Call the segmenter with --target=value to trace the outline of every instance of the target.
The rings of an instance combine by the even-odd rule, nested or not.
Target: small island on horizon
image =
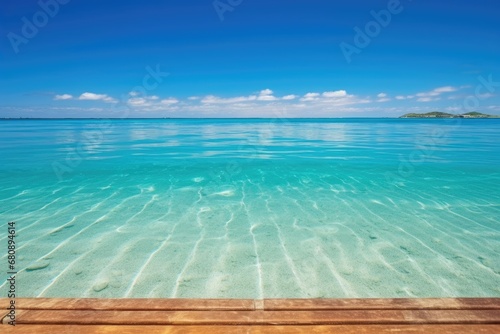
[[[409,113],[401,116],[398,118],[500,118],[500,116],[496,115],[491,115],[478,112],[470,112],[462,114],[452,114],[443,112],[433,111],[434,112],[422,113]]]

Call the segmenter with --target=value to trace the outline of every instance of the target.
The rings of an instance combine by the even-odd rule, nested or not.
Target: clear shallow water
[[[25,297],[194,297],[200,298],[325,297],[383,297],[500,296],[500,120],[343,119],[333,120],[50,120],[0,121],[0,220],[2,227],[0,243],[6,245],[7,221],[17,221],[17,293]],[[0,295],[7,296],[6,283],[0,284]],[[6,254],[0,254],[5,267],[1,275],[6,275]]]

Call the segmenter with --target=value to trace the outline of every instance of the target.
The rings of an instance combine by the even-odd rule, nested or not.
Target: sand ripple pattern
[[[5,207],[13,207],[0,215],[5,219],[15,212],[18,217],[18,282],[21,295],[41,297],[202,297],[206,298],[351,297],[500,296],[500,256],[499,197],[483,198],[487,182],[471,182],[444,175],[428,185],[409,181],[397,187],[389,187],[365,170],[358,170],[355,177],[339,168],[334,172],[312,166],[307,169],[273,165],[265,169],[249,169],[226,185],[215,184],[196,171],[155,170],[149,173],[143,184],[136,185],[140,175],[116,175],[105,180],[87,181],[69,186],[47,184],[24,193],[13,185],[2,193],[15,194],[2,201]],[[0,293],[6,294],[6,283],[0,285]],[[55,195],[41,198],[47,191]],[[7,242],[3,235],[0,242]]]

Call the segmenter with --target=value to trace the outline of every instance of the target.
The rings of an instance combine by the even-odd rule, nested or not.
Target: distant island
[[[462,114],[452,114],[443,112],[433,111],[435,112],[421,113],[409,113],[399,117],[402,118],[500,118],[500,116],[484,114],[479,112],[470,112]]]

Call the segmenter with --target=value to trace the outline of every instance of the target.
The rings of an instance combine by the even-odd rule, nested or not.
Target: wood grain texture
[[[19,325],[14,328],[11,326],[3,326],[1,333],[10,334],[57,334],[61,333],[68,334],[184,334],[244,334],[313,334],[317,333],[368,334],[401,333],[418,334],[416,333],[435,334],[496,334],[500,333],[500,325],[422,325],[418,326],[414,325],[347,325],[325,326],[149,326],[146,328],[143,326],[88,326],[66,325]]]
[[[63,298],[17,298],[16,303],[17,309],[28,310],[43,310],[47,309],[54,310],[254,310],[254,301],[249,299],[248,300],[242,299],[103,299],[83,298],[79,299]],[[8,301],[4,299],[0,299],[0,306],[8,305]]]
[[[435,298],[417,299],[266,299],[262,300],[238,299],[101,299],[83,298],[79,299],[61,298],[17,298],[16,303],[17,309],[42,310],[46,309],[61,310],[371,310],[391,310],[418,309],[451,310],[455,309],[490,310],[495,309],[500,311],[500,298],[451,298],[439,299]],[[0,307],[4,308],[9,303],[8,299],[0,298]]]
[[[500,310],[500,298],[436,298],[406,299],[403,298],[399,299],[264,299],[264,309],[269,310],[323,310],[358,309],[363,310],[400,309],[432,309],[436,310],[469,309],[479,310],[484,309],[495,309]]]
[[[326,311],[155,311],[126,311],[56,310],[18,310],[16,320],[18,324],[69,324],[92,325],[197,325],[303,325],[336,324],[500,324],[500,312],[496,310],[348,310]]]
[[[7,325],[8,319],[4,317],[7,313],[5,309],[9,302],[7,299],[0,299],[0,307],[5,310],[0,314],[3,318],[0,333],[126,333],[195,333],[395,333],[500,333],[500,298],[418,299],[275,299],[255,300],[219,299],[52,299],[27,299],[21,298],[16,300],[16,327]]]

